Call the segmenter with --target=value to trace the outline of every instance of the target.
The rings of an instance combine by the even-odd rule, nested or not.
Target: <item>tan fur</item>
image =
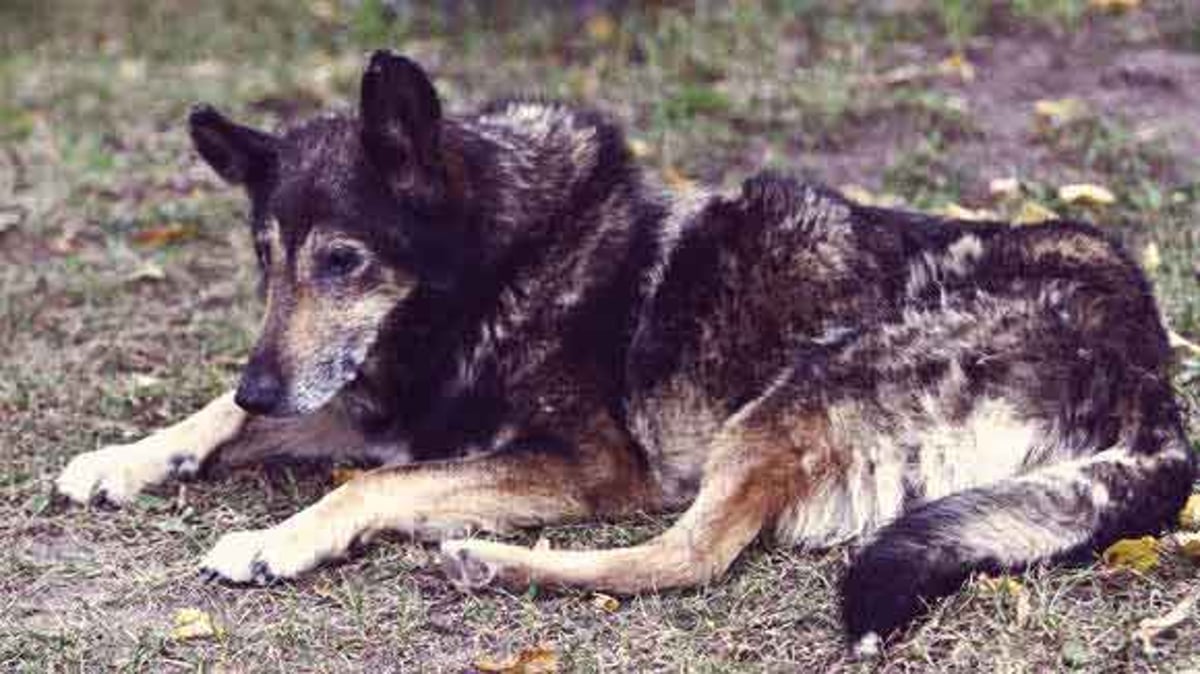
[[[247,416],[233,401],[234,393],[228,391],[185,420],[129,445],[111,446],[75,456],[57,480],[57,489],[76,502],[85,503],[99,495],[114,503],[122,503],[136,495],[142,488],[160,482],[175,473],[183,474],[194,472],[204,460],[225,443],[237,436],[244,426]]]
[[[460,584],[475,586],[495,582],[516,586],[535,582],[548,585],[592,587],[626,594],[703,584],[720,577],[745,548],[791,504],[813,492],[816,487],[840,476],[846,468],[846,454],[832,444],[829,421],[825,414],[790,408],[786,394],[772,392],[730,419],[712,443],[701,489],[693,504],[671,528],[651,541],[633,547],[604,550],[567,550],[531,549],[480,540],[447,541],[443,545],[448,573]]]
[[[268,568],[274,576],[291,577],[347,552],[353,543],[383,531],[397,531],[426,540],[478,531],[504,532],[519,527],[611,514],[645,502],[644,484],[628,475],[629,461],[622,451],[595,451],[586,465],[580,466],[570,460],[528,455],[493,455],[465,461],[441,462],[381,468],[359,476],[273,528],[258,531],[236,532],[225,535],[202,561],[202,568],[235,582],[255,581],[260,568]]]

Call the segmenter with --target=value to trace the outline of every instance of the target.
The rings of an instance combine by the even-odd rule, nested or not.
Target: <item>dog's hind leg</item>
[[[494,581],[517,587],[533,582],[554,586],[574,586],[630,593],[699,585],[720,577],[745,547],[770,526],[796,499],[804,499],[844,472],[846,456],[832,441],[829,418],[823,409],[804,406],[778,389],[729,420],[713,442],[699,493],[691,506],[672,527],[654,539],[632,547],[603,550],[570,550],[532,549],[480,540],[454,540],[442,544],[448,573],[461,585],[479,585]]]
[[[199,411],[183,421],[154,433],[133,444],[111,446],[77,455],[68,464],[56,482],[57,491],[77,502],[104,501],[115,504],[127,502],[145,487],[175,476],[184,476],[195,472],[211,454],[242,431],[248,416],[234,401],[234,393],[230,391],[213,400]]]
[[[432,541],[477,530],[500,532],[522,527],[655,508],[658,494],[647,483],[645,471],[628,446],[597,446],[591,451],[571,455],[558,450],[549,451],[527,448],[465,460],[387,466],[362,474],[323,497],[320,501],[269,529],[230,533],[222,537],[201,563],[203,574],[239,584],[292,577],[348,552],[353,545],[383,531],[394,531]]]

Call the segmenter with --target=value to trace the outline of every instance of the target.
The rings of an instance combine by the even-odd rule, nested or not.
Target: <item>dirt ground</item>
[[[460,593],[447,586],[429,549],[397,538],[374,544],[353,559],[266,589],[238,589],[200,582],[195,563],[224,531],[270,525],[311,502],[332,486],[328,466],[274,466],[154,489],[123,511],[70,507],[52,495],[51,483],[71,454],[131,439],[185,415],[233,383],[257,328],[259,306],[242,198],[219,183],[190,150],[182,122],[189,104],[204,100],[264,127],[353,103],[363,53],[390,45],[427,64],[453,111],[502,94],[531,93],[588,101],[627,122],[634,151],[669,184],[700,180],[731,186],[759,167],[783,168],[872,199],[939,211],[958,207],[1016,217],[1034,203],[1112,230],[1144,265],[1172,330],[1200,342],[1200,7],[1190,0],[1163,0],[1118,13],[1084,0],[1023,1],[721,4],[589,2],[561,11],[540,4],[447,2],[434,9],[378,0],[41,2],[13,0],[0,7],[0,423],[0,671],[463,671],[543,645],[556,655],[560,671],[1181,671],[1200,669],[1200,618],[1195,612],[1147,645],[1133,638],[1140,621],[1168,613],[1200,583],[1197,568],[1163,538],[1159,565],[1142,573],[1103,566],[1034,570],[1005,585],[977,578],[890,644],[883,660],[860,664],[845,659],[834,592],[848,552],[753,549],[714,587],[623,599],[609,612],[587,593]],[[557,547],[622,545],[664,529],[670,517],[646,516],[615,523],[547,528],[516,537],[527,545],[545,536]],[[1180,348],[1176,381],[1195,438],[1200,438],[1200,354]],[[212,615],[222,633],[198,640],[172,637],[172,619],[185,607]],[[1064,203],[1057,187],[1090,182],[1111,189],[1116,203],[1096,208]],[[1019,178],[1019,194],[993,195],[994,178]]]

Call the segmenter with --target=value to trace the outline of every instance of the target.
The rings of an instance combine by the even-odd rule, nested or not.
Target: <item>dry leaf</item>
[[[1180,555],[1195,563],[1200,564],[1200,533],[1194,532],[1178,532],[1173,537],[1174,541],[1178,546]]]
[[[1179,513],[1178,520],[1181,529],[1193,531],[1200,531],[1200,493],[1190,495],[1184,506]]]
[[[1142,267],[1149,272],[1155,272],[1161,265],[1162,261],[1160,249],[1156,242],[1150,241],[1143,249],[1141,257]]]
[[[523,650],[515,656],[511,656],[502,660],[497,660],[487,657],[479,658],[474,662],[474,666],[477,670],[491,674],[551,674],[558,671],[558,659],[556,653],[550,645],[540,645],[533,648]]]
[[[1026,225],[1039,224],[1048,221],[1055,220],[1059,217],[1054,211],[1033,200],[1026,200],[1022,204],[1013,221],[1017,225]]]
[[[220,638],[224,635],[224,629],[213,621],[211,615],[197,608],[184,608],[177,611],[173,618],[173,627],[170,633],[172,639],[179,641],[213,637]]]
[[[1146,536],[1136,539],[1122,539],[1107,548],[1102,555],[1103,562],[1110,567],[1130,569],[1140,573],[1145,573],[1157,567],[1159,563],[1159,553],[1158,542],[1153,536]]]
[[[1116,199],[1112,192],[1103,186],[1092,184],[1073,184],[1061,186],[1058,191],[1058,198],[1067,204],[1099,207],[1100,206],[1107,206],[1115,203]]]
[[[1140,0],[1089,0],[1089,7],[1095,10],[1100,11],[1114,13],[1121,13],[1132,10],[1137,9],[1141,4]]]
[[[161,281],[166,279],[166,275],[165,271],[160,265],[153,261],[148,260],[131,273],[126,276],[126,281],[132,283],[146,281]]]
[[[159,226],[143,229],[133,234],[131,238],[137,244],[148,247],[161,247],[193,238],[197,232],[195,227],[176,222]]]
[[[956,52],[939,62],[937,69],[940,74],[948,76],[954,76],[965,82],[969,82],[974,80],[976,75],[975,67],[962,52]]]
[[[674,189],[679,190],[687,190],[693,187],[695,183],[673,166],[668,166],[663,169],[663,178],[668,185]]]
[[[1169,345],[1172,349],[1176,349],[1190,353],[1194,356],[1200,356],[1200,346],[1172,330],[1168,330],[1168,337]]]
[[[606,594],[595,592],[592,597],[591,602],[594,606],[603,611],[609,613],[615,613],[620,607],[620,603],[618,599]]]
[[[331,470],[330,479],[334,486],[340,486],[367,472],[361,469],[346,467],[335,467]]]
[[[973,209],[962,206],[956,203],[950,203],[940,208],[935,210],[935,214],[954,219],[970,221],[991,221],[998,220],[999,216],[996,212],[986,209]]]
[[[1005,199],[1018,197],[1021,192],[1021,187],[1018,178],[1014,177],[992,179],[989,183],[989,193],[994,197]]]
[[[886,193],[876,195],[858,184],[847,184],[840,187],[839,191],[850,200],[863,205],[890,208],[898,207],[903,205],[903,200],[899,197],[895,195]]]
[[[1035,120],[1041,127],[1058,127],[1080,118],[1085,114],[1087,108],[1083,101],[1075,98],[1066,98],[1053,100],[1040,100],[1035,102],[1034,107]]]
[[[647,158],[651,153],[650,145],[646,141],[636,138],[632,138],[628,140],[628,146],[632,155],[637,158]]]
[[[1191,616],[1200,598],[1200,588],[1197,588],[1184,598],[1166,614],[1160,617],[1143,619],[1134,633],[1135,639],[1139,642],[1144,653],[1149,654],[1154,653],[1153,639],[1163,633],[1181,624]]]
[[[998,577],[994,577],[985,575],[980,577],[978,581],[979,587],[983,590],[985,595],[994,596],[1008,596],[1015,597],[1024,592],[1024,587],[1021,582],[1010,576],[1005,575]]]
[[[585,29],[590,39],[598,43],[606,43],[610,41],[616,33],[617,25],[613,18],[608,14],[603,12],[599,12],[590,17],[586,22]]]

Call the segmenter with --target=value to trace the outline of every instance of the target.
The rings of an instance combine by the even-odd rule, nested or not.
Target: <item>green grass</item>
[[[988,196],[989,179],[1017,174],[1030,196],[1068,215],[1092,219],[1125,241],[1136,255],[1156,243],[1161,261],[1150,272],[1164,314],[1175,331],[1200,341],[1200,177],[1186,133],[1200,121],[1169,95],[1142,91],[1118,99],[1086,68],[1061,91],[1037,88],[1044,71],[989,56],[1003,45],[1066,50],[1099,69],[1119,55],[1171,50],[1195,59],[1196,10],[1184,1],[1161,2],[1127,16],[1099,16],[1079,1],[1042,3],[826,3],[798,0],[736,5],[665,6],[613,15],[613,31],[588,30],[585,15],[511,3],[443,10],[376,1],[11,2],[0,5],[0,216],[17,206],[24,217],[0,232],[0,541],[0,671],[464,671],[477,659],[550,643],[567,671],[773,671],[866,669],[843,658],[835,593],[846,551],[804,552],[757,547],[743,555],[725,582],[707,588],[627,599],[614,614],[598,610],[587,593],[493,593],[465,596],[447,586],[429,549],[394,538],[291,584],[250,590],[204,585],[194,577],[195,562],[224,531],[275,523],[330,489],[328,474],[299,468],[241,471],[208,482],[159,488],[124,511],[74,509],[49,498],[51,482],[70,455],[110,442],[128,441],[185,415],[234,382],[259,320],[242,196],[224,187],[192,154],[181,122],[190,104],[206,100],[250,123],[272,127],[320,108],[352,105],[363,52],[389,44],[428,64],[453,111],[497,95],[531,92],[590,101],[620,118],[644,145],[646,166],[730,186],[763,165],[792,170],[835,185],[854,183],[896,194],[913,206],[932,208],[955,202],[1011,214],[1017,206]],[[1040,570],[1025,578],[1022,606],[973,583],[903,635],[880,665],[884,671],[1176,671],[1200,666],[1200,630],[1193,619],[1145,654],[1129,636],[1140,619],[1164,614],[1195,584],[1196,568],[1168,554],[1162,567],[1142,577],[1097,568]],[[643,517],[620,523],[552,528],[517,537],[529,545],[542,534],[561,547],[629,544],[663,530],[670,517]],[[1037,134],[1030,111],[1034,100],[1070,95],[1101,101],[1081,124]],[[177,642],[169,638],[171,616],[182,606],[209,610],[227,629],[222,639]],[[1059,184],[1082,181],[1105,184],[1119,196],[1117,206],[1097,211],[1069,208],[1054,198]],[[1200,405],[1200,357],[1180,357],[1176,383],[1195,426]],[[962,49],[981,71],[973,84],[937,73],[937,62]],[[142,246],[138,235],[166,226],[180,226],[189,233],[166,246]],[[1007,74],[1032,84],[1014,94],[991,85]],[[1143,125],[1167,121],[1180,131],[1146,139]],[[150,262],[165,270],[161,281],[130,278]],[[884,75],[915,66],[918,77],[888,84]]]

